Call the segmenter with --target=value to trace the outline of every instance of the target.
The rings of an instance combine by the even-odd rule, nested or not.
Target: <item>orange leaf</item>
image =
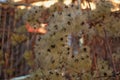
[[[46,24],[42,24],[40,25],[43,27],[39,28],[34,29],[33,26],[32,28],[28,22],[27,21],[25,28],[26,26],[27,31],[33,33],[40,33],[44,34],[48,31],[44,28],[48,25]]]

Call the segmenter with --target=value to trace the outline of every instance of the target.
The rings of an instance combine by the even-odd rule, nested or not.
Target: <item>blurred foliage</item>
[[[0,50],[0,66],[4,64],[3,55],[2,50]]]
[[[86,44],[86,45],[79,47],[79,49],[75,49],[77,48],[77,44],[79,45],[79,43],[72,43],[75,46],[68,46],[68,37],[69,35],[74,33],[75,34],[81,38],[80,33],[83,33],[87,35],[87,42],[92,41],[92,38],[97,35],[103,38],[104,39],[106,39],[105,34],[106,31],[108,37],[112,37],[114,36],[119,37],[120,35],[119,28],[119,15],[115,15],[120,13],[119,11],[115,12],[111,12],[111,8],[113,8],[113,5],[108,1],[99,0],[101,1],[97,3],[97,7],[95,10],[91,11],[87,10],[83,11],[83,14],[81,14],[79,9],[78,6],[72,4],[69,6],[58,5],[58,7],[55,5],[51,6],[49,10],[51,10],[50,17],[49,15],[48,22],[49,24],[47,28],[48,32],[44,35],[37,35],[37,38],[34,50],[35,54],[35,64],[36,66],[34,71],[31,76],[28,80],[41,80],[39,79],[48,80],[57,80],[55,79],[62,80],[99,80],[97,79],[106,80],[111,80],[113,79],[109,76],[113,76],[114,71],[112,65],[115,63],[109,64],[109,60],[105,60],[98,57],[96,57],[96,65],[93,66],[94,59],[94,55],[92,54],[96,53],[96,49],[95,51],[91,51],[91,46]],[[41,12],[42,7],[33,7],[31,10],[26,13],[24,17],[26,21],[30,22],[30,24],[35,26],[40,24],[38,20],[41,14],[40,10]],[[100,50],[98,46],[99,44],[96,42],[94,42],[92,48],[96,48],[97,47],[98,51]],[[119,59],[116,55],[116,52],[115,55],[113,53],[113,59],[114,57],[115,61],[119,61]],[[77,50],[76,54],[73,54],[72,50],[75,50],[73,49]],[[92,70],[92,67],[96,66],[96,70]],[[112,61],[113,60],[110,56],[110,60]],[[59,9],[56,12],[55,9]],[[103,54],[105,53],[100,53]]]
[[[112,80],[110,77],[116,74],[113,74],[114,71],[112,66],[112,62],[110,65],[109,61],[97,57],[96,68],[95,70],[92,70],[94,57],[93,53],[91,53],[91,46],[89,45],[83,45],[78,48],[77,45],[81,44],[76,42],[74,42],[71,47],[68,44],[68,36],[71,34],[76,34],[76,36],[79,36],[79,39],[83,37],[80,33],[84,33],[84,34],[88,35],[87,38],[88,42],[92,40],[93,36],[97,35],[105,39],[105,32],[107,33],[108,37],[119,37],[120,35],[120,22],[119,17],[120,11],[112,12],[111,13],[111,8],[115,7],[113,6],[111,2],[102,0],[99,0],[101,1],[95,4],[97,4],[97,8],[95,10],[91,11],[87,10],[83,10],[83,14],[82,15],[78,6],[72,4],[68,6],[67,6],[63,4],[63,0],[59,0],[59,2],[53,5],[49,8],[46,8],[42,6],[39,7],[37,6],[32,7],[31,9],[27,11],[26,9],[17,9],[16,11],[15,18],[17,21],[22,20],[24,23],[29,22],[31,26],[35,28],[37,27],[41,27],[41,23],[49,23],[49,24],[47,28],[48,32],[44,35],[37,35],[37,38],[34,49],[35,55],[35,60],[33,60],[33,53],[30,49],[25,51],[23,56],[26,61],[27,61],[28,65],[33,66],[35,65],[35,69],[32,73],[30,78],[27,79],[30,80],[80,80],[98,80],[99,78],[102,80]],[[26,33],[26,30],[24,24],[23,26],[17,27],[11,35],[11,44],[14,46],[18,45],[28,40],[28,38],[25,33]],[[119,64],[120,57],[119,52],[120,54],[119,50],[115,52],[117,53],[113,53],[111,59],[110,57],[111,62],[113,59],[115,64]],[[0,65],[1,65],[5,64],[2,58],[3,55],[1,49],[0,52]],[[6,69],[5,73],[11,74],[15,71],[11,69]],[[97,43],[93,45],[99,45]],[[94,48],[97,46],[93,46],[92,48]],[[100,50],[98,47],[98,51]],[[93,52],[97,51],[95,50],[96,51],[92,51]],[[119,67],[119,65],[116,66]]]
[[[120,27],[119,28],[120,23],[118,19],[120,17],[119,13],[120,15],[120,12],[119,11],[113,12],[111,12],[111,9],[115,6],[109,1],[102,1],[98,3],[97,4],[97,9],[93,11],[91,11],[89,16],[88,20],[90,24],[90,27],[91,25],[94,30],[95,28],[97,32],[98,30],[99,35],[104,36],[104,32],[103,28],[107,31],[107,35],[112,36],[116,36],[117,38],[120,34],[119,31],[118,31]]]
[[[15,20],[17,21],[22,18],[22,16],[26,13],[27,9],[28,8],[22,9],[16,8],[15,13]]]
[[[19,34],[25,34],[27,31],[25,25],[18,27],[14,29],[15,32]]]
[[[12,45],[16,46],[16,45],[21,43],[27,40],[27,36],[23,34],[17,34],[13,33],[11,37],[11,39],[12,43],[11,41]]]
[[[27,51],[27,49],[24,53],[24,56],[23,56],[25,60],[26,60],[28,65],[33,66],[34,64],[33,56],[32,51]]]
[[[5,69],[6,74],[10,75],[13,74],[14,70],[9,68],[10,69]]]
[[[39,27],[41,22],[41,18],[42,14],[41,14],[45,9],[45,7],[41,6],[36,6],[32,7],[30,10],[29,9],[23,17],[24,22],[29,22],[32,27]]]
[[[97,80],[97,78],[101,77],[102,80],[105,80],[110,78],[108,77],[113,75],[113,70],[108,64],[105,60],[99,59],[98,60],[97,66],[98,70],[97,72],[97,69],[94,73],[94,75],[93,75],[96,80]]]
[[[49,8],[51,14],[52,13],[56,11],[60,12],[61,11],[62,11],[64,6],[66,5],[60,2],[58,2],[56,3]]]

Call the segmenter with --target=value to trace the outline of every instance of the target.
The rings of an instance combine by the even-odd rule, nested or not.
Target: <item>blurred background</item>
[[[88,0],[91,3],[84,2],[87,1],[87,0],[0,0],[0,80],[7,80],[15,77],[22,76],[29,74],[29,71],[30,73],[32,68],[33,70],[35,66],[32,61],[35,57],[34,53],[34,47],[36,39],[36,36],[37,34],[44,35],[41,31],[39,34],[39,31],[35,31],[34,28],[31,28],[31,31],[29,27],[33,26],[32,25],[28,27],[26,27],[26,22],[25,15],[32,7],[37,6],[44,6],[43,10],[39,13],[43,14],[41,16],[41,20],[40,24],[48,24],[47,18],[55,11],[53,8],[54,7],[57,7],[56,10],[60,11],[63,5],[60,4],[69,5],[72,3],[79,6],[80,4],[82,9],[83,10],[88,9],[95,10],[96,8],[96,4],[98,0]],[[118,11],[120,10],[118,3],[119,5],[120,1],[118,0],[111,0],[113,4],[115,7],[111,9],[111,12]],[[119,47],[119,40],[117,40],[113,46],[115,46],[117,43]],[[119,64],[119,69],[117,70],[120,70],[120,66]],[[54,6],[52,7],[50,6]],[[57,5],[54,5],[55,4]],[[28,53],[30,54],[27,54]]]

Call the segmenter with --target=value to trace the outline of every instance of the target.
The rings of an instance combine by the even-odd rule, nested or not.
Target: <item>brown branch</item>
[[[105,40],[107,48],[108,48],[109,54],[112,61],[113,69],[115,73],[117,73],[115,63],[114,59],[112,57],[112,50],[108,42],[109,42],[107,34],[105,28],[103,28],[105,36]],[[118,76],[114,76],[116,77],[116,80],[119,80]]]

